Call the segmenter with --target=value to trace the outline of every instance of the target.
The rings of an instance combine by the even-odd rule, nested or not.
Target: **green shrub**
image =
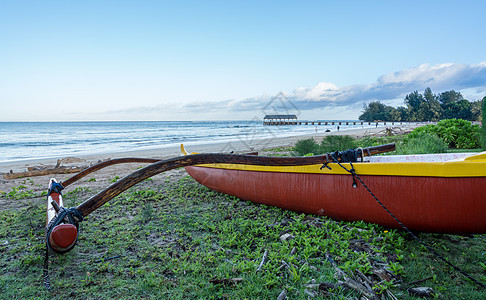
[[[437,125],[426,125],[415,129],[408,137],[413,138],[424,133],[435,134],[445,142],[449,148],[470,149],[479,148],[479,125],[472,125],[470,121],[459,119],[446,119],[438,122]]]
[[[357,147],[356,141],[353,137],[346,135],[342,136],[334,135],[329,135],[331,136],[327,136],[321,141],[320,148],[320,154],[333,152],[338,151],[342,151],[353,148],[353,149]]]
[[[447,145],[444,140],[438,137],[437,135],[425,132],[425,133],[414,134],[413,136],[409,135],[408,137],[403,140],[403,142],[397,145],[397,148],[394,154],[400,155],[415,154],[424,154],[439,153],[443,153],[447,152]]]
[[[301,140],[298,141],[294,147],[293,154],[296,156],[301,156],[318,155],[338,151],[342,151],[353,148],[357,148],[357,142],[353,137],[349,136],[340,136],[332,135],[330,136],[326,136],[319,144],[312,138]]]
[[[296,145],[294,146],[293,155],[298,156],[303,156],[311,154],[319,154],[319,146],[313,138],[308,138],[310,139],[306,139],[297,141]]]

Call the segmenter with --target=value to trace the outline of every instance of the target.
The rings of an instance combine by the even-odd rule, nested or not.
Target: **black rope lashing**
[[[336,151],[332,153],[326,153],[327,162],[322,165],[320,169],[326,168],[330,170],[333,170],[327,165],[332,161],[328,158],[330,157],[334,160],[337,161],[339,160],[340,162],[345,163],[350,162],[348,163],[356,162],[358,161],[358,157],[364,155],[362,154],[362,150],[363,149],[360,148],[356,149],[350,149],[343,151]]]
[[[64,188],[60,183],[53,181],[52,181],[48,190],[48,196],[52,194],[53,193],[57,193],[61,195],[62,194],[61,192]]]
[[[351,169],[349,170],[340,163],[337,158],[331,155],[331,156],[338,165],[348,172],[353,176],[353,186],[354,188],[356,183],[354,179],[356,177],[359,181],[376,201],[404,230],[433,254],[455,270],[482,288],[486,288],[486,286],[480,282],[473,278],[473,277],[450,262],[437,252],[431,247],[424,242],[411,231],[390,211],[387,208],[374,194],[356,173],[351,162]]]

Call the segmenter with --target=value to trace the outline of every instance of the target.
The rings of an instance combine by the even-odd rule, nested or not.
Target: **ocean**
[[[321,132],[329,128],[332,132],[336,130],[336,125],[316,125],[265,126],[259,121],[114,121],[112,122],[0,122],[0,162],[45,158],[54,158],[106,153],[113,153],[126,151],[152,149],[175,146],[182,143],[186,145],[203,144],[218,142],[245,141],[262,138],[302,135],[315,133],[316,129]],[[341,126],[341,130],[363,127],[360,125]]]

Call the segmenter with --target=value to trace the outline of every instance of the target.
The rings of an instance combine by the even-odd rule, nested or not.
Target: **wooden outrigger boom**
[[[160,173],[177,168],[205,164],[220,163],[269,166],[300,166],[314,164],[324,164],[334,162],[334,158],[328,154],[308,157],[268,157],[252,155],[210,153],[206,154],[193,154],[164,160],[137,158],[116,159],[100,163],[85,170],[63,182],[52,184],[58,188],[48,196],[48,223],[46,237],[48,248],[58,253],[66,253],[74,247],[77,240],[78,224],[85,217],[95,210],[127,189],[144,180]],[[67,209],[62,206],[62,202],[56,202],[59,206],[58,211],[53,215],[52,210],[49,205],[53,203],[51,199],[58,197],[62,200],[60,191],[64,188],[91,173],[106,167],[117,164],[134,163],[152,163],[147,166],[124,177],[76,207]],[[378,154],[395,150],[395,143],[367,148],[354,150],[356,155],[360,157]],[[340,156],[336,160],[341,161]]]

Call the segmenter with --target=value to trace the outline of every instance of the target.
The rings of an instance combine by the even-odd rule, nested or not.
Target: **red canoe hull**
[[[397,222],[386,212],[358,181],[357,188],[352,187],[352,175],[247,171],[192,166],[185,169],[197,181],[211,189],[256,203],[279,207],[293,211],[325,216],[344,221],[365,221],[391,228],[401,228]],[[483,190],[486,185],[486,177],[462,177],[456,178],[442,177],[391,176],[359,175],[363,181],[383,204],[406,226],[411,230],[430,232],[453,233],[486,233],[486,195]]]

